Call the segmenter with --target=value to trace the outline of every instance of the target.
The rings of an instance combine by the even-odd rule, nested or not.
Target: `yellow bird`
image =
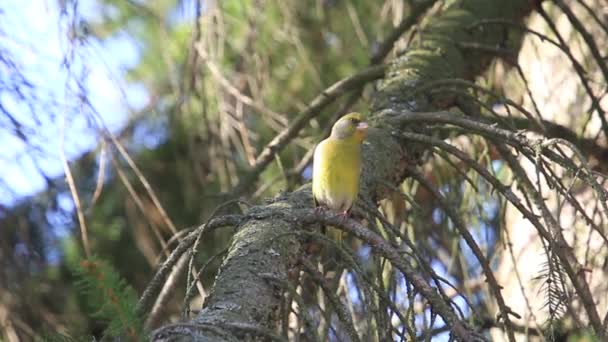
[[[361,167],[361,145],[367,134],[368,124],[362,120],[361,113],[350,113],[340,118],[334,125],[330,136],[318,144],[314,152],[313,165],[312,191],[315,205],[325,207],[338,212],[346,217],[358,196]]]

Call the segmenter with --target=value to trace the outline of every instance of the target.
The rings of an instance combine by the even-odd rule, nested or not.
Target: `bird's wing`
[[[313,194],[316,200],[322,204],[336,211],[344,211],[349,209],[356,198],[358,190],[358,184],[360,172],[360,151],[359,144],[336,140],[330,137],[319,144],[316,149],[314,156],[313,179]]]
[[[319,143],[315,149],[313,157],[313,172],[312,189],[313,197],[315,201],[315,205],[318,205],[323,202],[323,189],[326,185],[327,180],[328,156],[328,142],[327,144],[328,138]]]

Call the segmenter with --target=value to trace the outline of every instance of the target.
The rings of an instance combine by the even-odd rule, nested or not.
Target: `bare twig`
[[[217,228],[225,226],[234,226],[240,224],[243,216],[237,215],[226,215],[211,220],[206,224],[199,227],[187,235],[171,253],[165,261],[159,268],[153,278],[144,291],[135,309],[138,315],[145,315],[155,300],[157,295],[161,289],[172,269],[176,264],[184,253],[194,244],[201,231],[210,231]]]
[[[148,314],[144,323],[144,329],[148,330],[154,327],[158,322],[171,296],[178,285],[180,276],[186,268],[188,259],[186,254],[183,254],[172,268],[166,280],[156,298],[149,314]]]
[[[602,56],[596,43],[591,33],[586,29],[584,24],[580,21],[571,9],[561,0],[556,0],[555,3],[563,12],[568,18],[568,19],[573,26],[579,33],[585,42],[595,61],[602,73],[604,78],[604,83],[608,81],[608,64],[604,56]]]
[[[90,208],[92,208],[95,204],[99,198],[103,189],[105,178],[105,166],[107,162],[105,158],[106,146],[106,142],[103,138],[100,144],[99,164],[98,175],[94,192],[91,201]]]
[[[560,33],[552,19],[545,11],[542,6],[538,6],[537,11],[543,18],[557,38],[561,47],[561,49],[566,55],[570,61],[578,77],[592,103],[592,108],[597,111],[604,134],[608,139],[608,120],[604,111],[598,98],[594,93],[590,85],[584,68],[574,56],[569,46]]]
[[[348,313],[346,308],[324,278],[322,274],[318,272],[312,263],[303,258],[300,261],[304,268],[321,287],[325,295],[329,300],[335,310],[338,317],[344,326],[347,333],[351,341],[360,341],[359,337],[350,315]]]
[[[91,250],[89,242],[86,222],[80,199],[76,185],[65,154],[65,130],[66,120],[64,114],[62,122],[60,154],[66,179],[75,205],[80,228],[84,251],[87,258],[91,258]]]
[[[399,24],[380,45],[370,58],[370,64],[373,65],[380,63],[392,49],[396,41],[409,29],[410,29],[423,13],[431,7],[437,0],[427,0],[422,2],[417,3],[408,16],[402,20]]]
[[[127,163],[134,172],[138,179],[144,187],[150,198],[157,209],[163,220],[167,226],[173,234],[177,233],[177,229],[168,215],[164,209],[160,201],[151,186],[142,172],[122,145],[111,132],[107,131],[106,133],[109,137],[113,144],[117,149],[122,157],[126,160]]]

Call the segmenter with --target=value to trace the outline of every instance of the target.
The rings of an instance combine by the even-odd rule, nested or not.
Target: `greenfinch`
[[[332,127],[331,136],[319,143],[314,152],[313,164],[312,192],[316,207],[325,207],[347,216],[357,198],[359,189],[359,180],[361,172],[361,145],[367,134],[368,125],[359,113],[350,113],[340,118]]]

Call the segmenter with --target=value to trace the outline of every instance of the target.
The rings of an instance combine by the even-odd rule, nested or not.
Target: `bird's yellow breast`
[[[342,140],[338,139],[334,139],[330,137],[319,144],[316,149],[314,155],[313,178],[313,195],[317,201],[333,210],[340,211],[348,211],[357,197],[359,186],[359,180],[361,165],[360,146],[359,142],[349,139]]]

